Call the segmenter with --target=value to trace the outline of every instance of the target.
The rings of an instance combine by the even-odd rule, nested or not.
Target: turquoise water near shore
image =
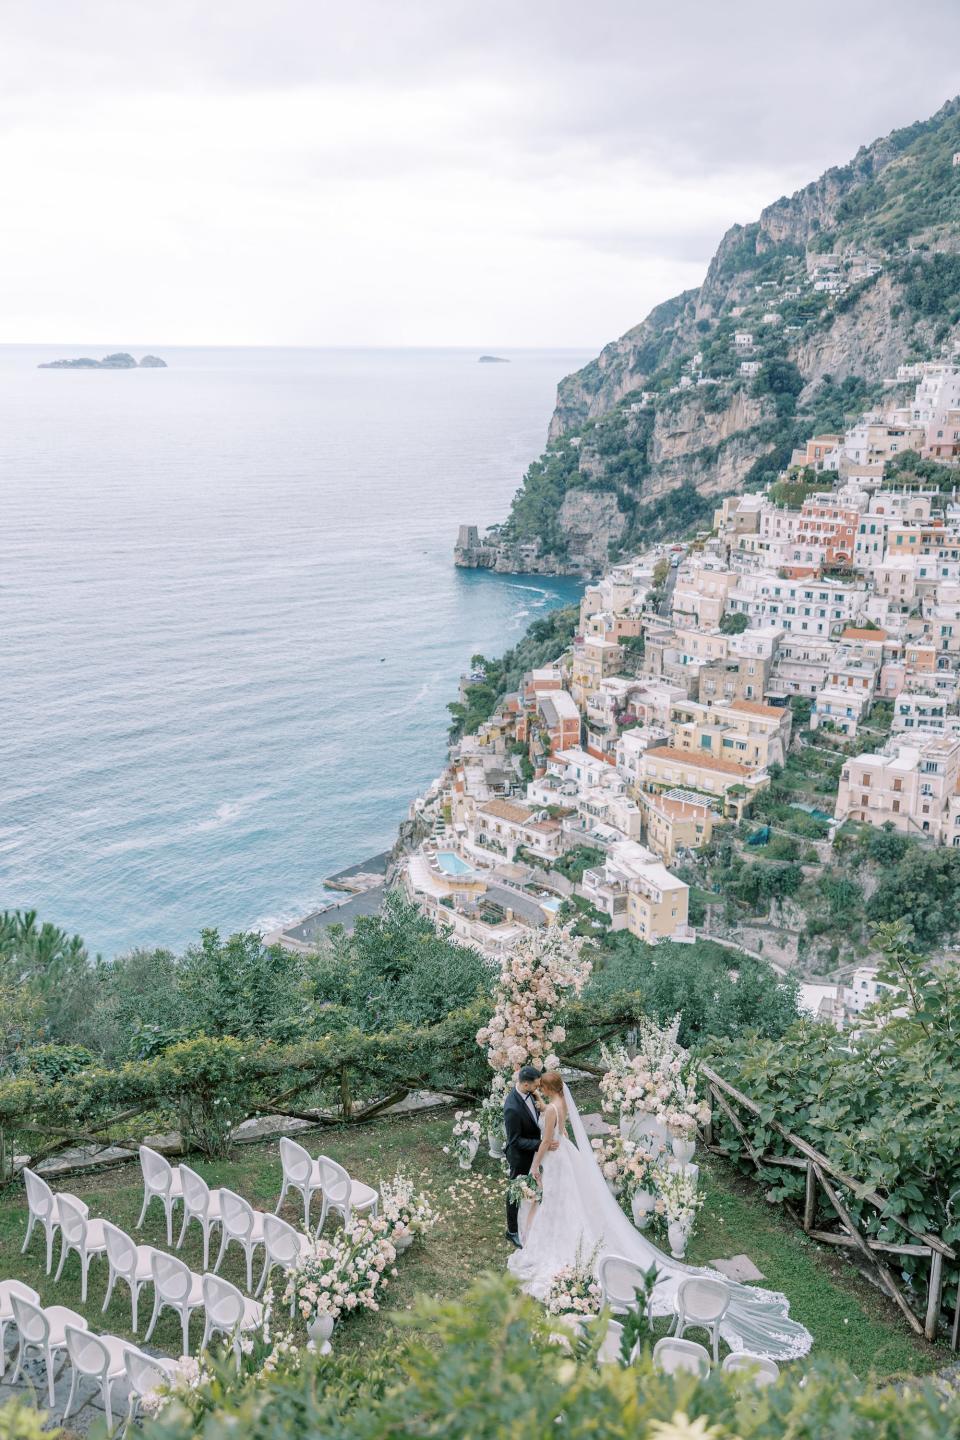
[[[118,345],[0,348],[0,482],[3,546],[0,574],[0,648],[6,685],[0,712],[0,908],[30,905],[107,956],[141,945],[184,946],[205,926],[270,928],[324,903],[323,876],[389,846],[411,799],[442,768],[448,703],[472,652],[497,653],[515,641],[534,617],[580,593],[576,582],[458,571],[451,565],[456,526],[502,519],[527,462],[541,449],[558,379],[590,357],[580,352],[508,352],[510,365],[478,365],[476,351],[207,350]],[[123,348],[165,355],[168,371],[90,372],[38,371],[38,361]]]

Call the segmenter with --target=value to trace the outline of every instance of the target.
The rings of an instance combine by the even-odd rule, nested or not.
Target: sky
[[[766,0],[578,0],[349,0],[0,0],[0,163],[4,217],[0,237],[0,343],[105,344],[582,346],[598,348],[678,290],[698,284],[722,234],[888,130],[927,116],[960,90],[960,7],[955,0],[813,0],[789,7]]]

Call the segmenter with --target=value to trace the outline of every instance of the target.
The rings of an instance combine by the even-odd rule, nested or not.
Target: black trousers
[[[516,1159],[509,1161],[509,1178],[511,1182],[519,1176],[529,1174],[533,1163],[534,1153],[522,1154]],[[518,1204],[510,1199],[508,1194],[506,1209],[507,1232],[515,1236],[518,1232]]]

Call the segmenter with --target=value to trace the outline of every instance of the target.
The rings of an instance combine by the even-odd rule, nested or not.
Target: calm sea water
[[[204,927],[268,927],[304,913],[326,898],[322,878],[389,845],[413,795],[441,769],[445,753],[446,705],[472,652],[499,653],[539,614],[578,593],[574,584],[455,571],[451,551],[458,523],[502,519],[525,465],[542,447],[557,380],[588,358],[578,352],[511,353],[510,365],[478,365],[476,351],[162,350],[170,369],[113,374],[39,371],[36,361],[100,348],[0,348],[0,651],[4,684],[0,712],[0,907],[32,906],[107,956],[145,943],[182,947]]]

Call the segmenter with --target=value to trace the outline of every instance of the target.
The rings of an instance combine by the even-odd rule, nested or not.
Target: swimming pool
[[[440,871],[449,876],[463,876],[475,874],[473,867],[464,861],[455,852],[438,851],[436,857]]]

